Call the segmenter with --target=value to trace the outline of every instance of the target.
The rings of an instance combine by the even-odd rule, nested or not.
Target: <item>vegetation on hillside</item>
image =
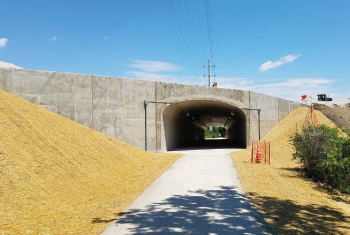
[[[350,193],[350,138],[339,136],[339,128],[332,128],[322,125],[315,127],[311,125],[310,126],[304,127],[301,132],[296,133],[290,137],[290,143],[296,152],[293,155],[294,159],[298,159],[302,163],[305,174],[309,177],[338,189],[343,192]],[[343,126],[343,132],[347,132],[349,135],[349,131]]]
[[[205,138],[212,138],[225,137],[226,133],[226,129],[222,127],[218,127],[214,126],[210,129],[209,126],[205,131]]]
[[[260,210],[264,218],[271,226],[276,234],[350,234],[350,194],[341,193],[337,190],[331,190],[323,184],[316,183],[300,175],[303,165],[297,161],[294,160],[292,155],[295,151],[290,143],[290,136],[294,136],[296,131],[301,132],[301,128],[308,125],[311,121],[310,116],[310,109],[301,107],[294,110],[282,120],[263,137],[262,141],[270,141],[271,147],[271,165],[257,164],[250,163],[251,155],[251,148],[231,153],[231,158],[237,168],[238,175],[244,191],[254,203],[256,207]],[[314,111],[320,124],[324,124],[333,128],[337,126],[319,111]],[[346,118],[350,117],[343,115]]]

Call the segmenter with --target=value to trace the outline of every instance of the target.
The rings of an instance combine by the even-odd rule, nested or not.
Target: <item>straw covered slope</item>
[[[0,234],[98,234],[103,231],[107,224],[117,218],[117,214],[121,212],[139,196],[158,176],[172,165],[182,155],[168,154],[153,154],[137,148],[90,129],[30,103],[22,99],[0,90],[0,228]]]
[[[301,175],[301,169],[299,163],[293,160],[292,154],[293,150],[289,143],[289,138],[296,130],[301,128],[310,117],[310,109],[306,108],[298,108],[293,111],[267,134],[262,140],[270,141],[271,147],[271,166],[267,165],[251,164],[250,160],[251,148],[237,152],[231,153],[231,158],[236,165],[241,183],[245,192],[250,197],[266,219],[272,226],[275,231],[280,234],[350,234],[350,196],[334,192],[331,194],[320,188],[318,184],[311,181],[305,178]],[[320,112],[316,111],[318,120],[321,124],[323,123],[331,127],[336,126]]]

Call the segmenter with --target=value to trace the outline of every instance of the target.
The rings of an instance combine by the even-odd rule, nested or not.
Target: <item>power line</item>
[[[198,32],[197,29],[195,33],[193,22],[192,24],[191,18],[186,0],[182,3],[178,0],[177,1],[178,3],[177,10],[181,11],[181,15],[179,16],[180,13],[176,12],[172,0],[169,0],[171,8],[170,10],[165,0],[163,0],[165,5],[167,9],[168,14],[171,19],[174,28],[183,51],[186,57],[187,61],[190,66],[192,71],[200,78],[202,78],[204,83],[206,83],[205,72],[205,66],[203,67],[203,62],[199,61],[204,61],[203,54],[206,61],[210,60],[211,62],[215,62],[214,45],[213,47],[212,15],[211,4],[210,0],[204,0],[205,7],[203,16],[206,17],[206,24],[209,50],[209,55],[207,55],[207,47],[204,42],[204,36],[202,28],[202,23],[200,13],[200,9],[198,4],[198,0],[196,0],[196,6],[191,5],[197,10],[197,14],[199,25],[200,33],[203,49],[203,51],[201,50],[196,36]],[[212,67],[214,75],[213,79],[216,83],[216,77],[215,75],[216,69],[214,64]],[[197,67],[198,65],[200,70],[205,77],[199,76]],[[180,24],[181,19],[178,19],[182,16],[183,23]],[[184,30],[187,32],[187,38],[184,33]],[[186,29],[182,28],[185,27]]]
[[[193,73],[193,67],[190,62],[188,58],[187,54],[181,40],[175,25],[172,18],[169,10],[165,0],[164,1],[164,3],[167,9],[168,14],[171,19],[172,23],[177,35],[178,39],[179,40],[183,51],[186,57],[188,64],[189,64],[192,71]],[[176,13],[175,12],[172,4],[170,0],[170,4],[172,9],[177,23],[183,40],[189,56],[192,63],[194,65],[191,54],[190,54],[185,40],[179,23],[177,17]],[[196,71],[196,67],[194,67],[198,78],[199,77],[200,77],[197,70]]]
[[[191,19],[188,12],[186,1],[184,0],[185,9],[188,17],[191,29],[195,44],[196,44],[197,51],[200,58],[200,60],[205,58],[203,57],[202,57],[199,49],[197,41],[195,35],[191,21]],[[199,62],[199,67],[201,67],[200,63]]]
[[[210,4],[209,0],[205,0],[206,8],[207,25],[208,37],[210,52],[210,59],[213,60],[213,54],[212,41],[211,30],[212,32],[211,15]]]
[[[187,51],[193,66],[195,70],[198,77],[199,77],[199,75],[195,65],[194,64],[192,57],[192,56],[189,50],[185,39],[180,26],[176,13],[171,2],[171,0],[170,0],[170,4],[172,8],[173,12],[175,16],[176,21],[180,30],[184,43],[186,47],[186,49]]]
[[[201,36],[204,52],[205,58],[207,58],[206,50],[204,45],[203,34],[201,25],[202,25],[200,18],[198,4],[198,0],[196,0],[196,5],[198,18],[200,31],[201,32]]]
[[[210,53],[210,57],[212,61],[215,61],[214,50],[213,45],[212,28],[211,10],[211,7],[210,0],[205,0],[206,9],[207,27],[208,34],[208,38]],[[214,66],[214,74],[215,80],[216,82],[216,78],[215,71],[216,73],[215,64]]]
[[[191,36],[190,35],[188,28],[183,12],[181,5],[180,0],[178,0],[178,2],[180,9],[181,13],[184,23],[186,29],[190,42],[192,49],[196,59],[199,66],[200,68],[200,62],[199,64],[198,56],[194,48]]]

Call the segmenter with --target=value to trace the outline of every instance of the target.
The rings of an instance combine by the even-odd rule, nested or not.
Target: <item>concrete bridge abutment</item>
[[[164,151],[176,148],[190,142],[203,139],[205,126],[223,126],[227,128],[228,138],[233,144],[243,148],[249,146],[252,140],[258,140],[259,133],[258,112],[248,109],[261,109],[260,124],[261,138],[274,126],[296,107],[305,106],[303,104],[257,93],[250,91],[189,85],[152,81],[78,74],[20,69],[0,69],[0,89],[11,93],[37,105],[83,125],[140,148],[145,149],[145,118],[147,122],[147,140],[148,152]],[[144,100],[173,103],[172,104],[154,103],[147,104],[147,118],[145,116]]]

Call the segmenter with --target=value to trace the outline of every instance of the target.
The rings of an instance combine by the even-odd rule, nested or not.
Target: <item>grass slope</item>
[[[172,165],[182,155],[170,154],[153,154],[142,150],[81,125],[32,104],[22,99],[0,90],[0,221],[0,234],[98,234],[112,221],[148,187],[158,176]]]
[[[241,183],[245,192],[250,197],[266,219],[278,234],[350,234],[350,196],[335,192],[330,193],[323,190],[315,183],[301,176],[300,166],[298,162],[292,160],[293,149],[289,145],[289,136],[293,134],[296,130],[303,126],[310,114],[310,109],[304,108],[298,108],[293,111],[267,134],[262,140],[271,141],[271,165],[250,164],[250,148],[242,151],[231,153],[231,158],[236,165]],[[316,111],[319,122],[335,128],[335,125],[321,113]]]

